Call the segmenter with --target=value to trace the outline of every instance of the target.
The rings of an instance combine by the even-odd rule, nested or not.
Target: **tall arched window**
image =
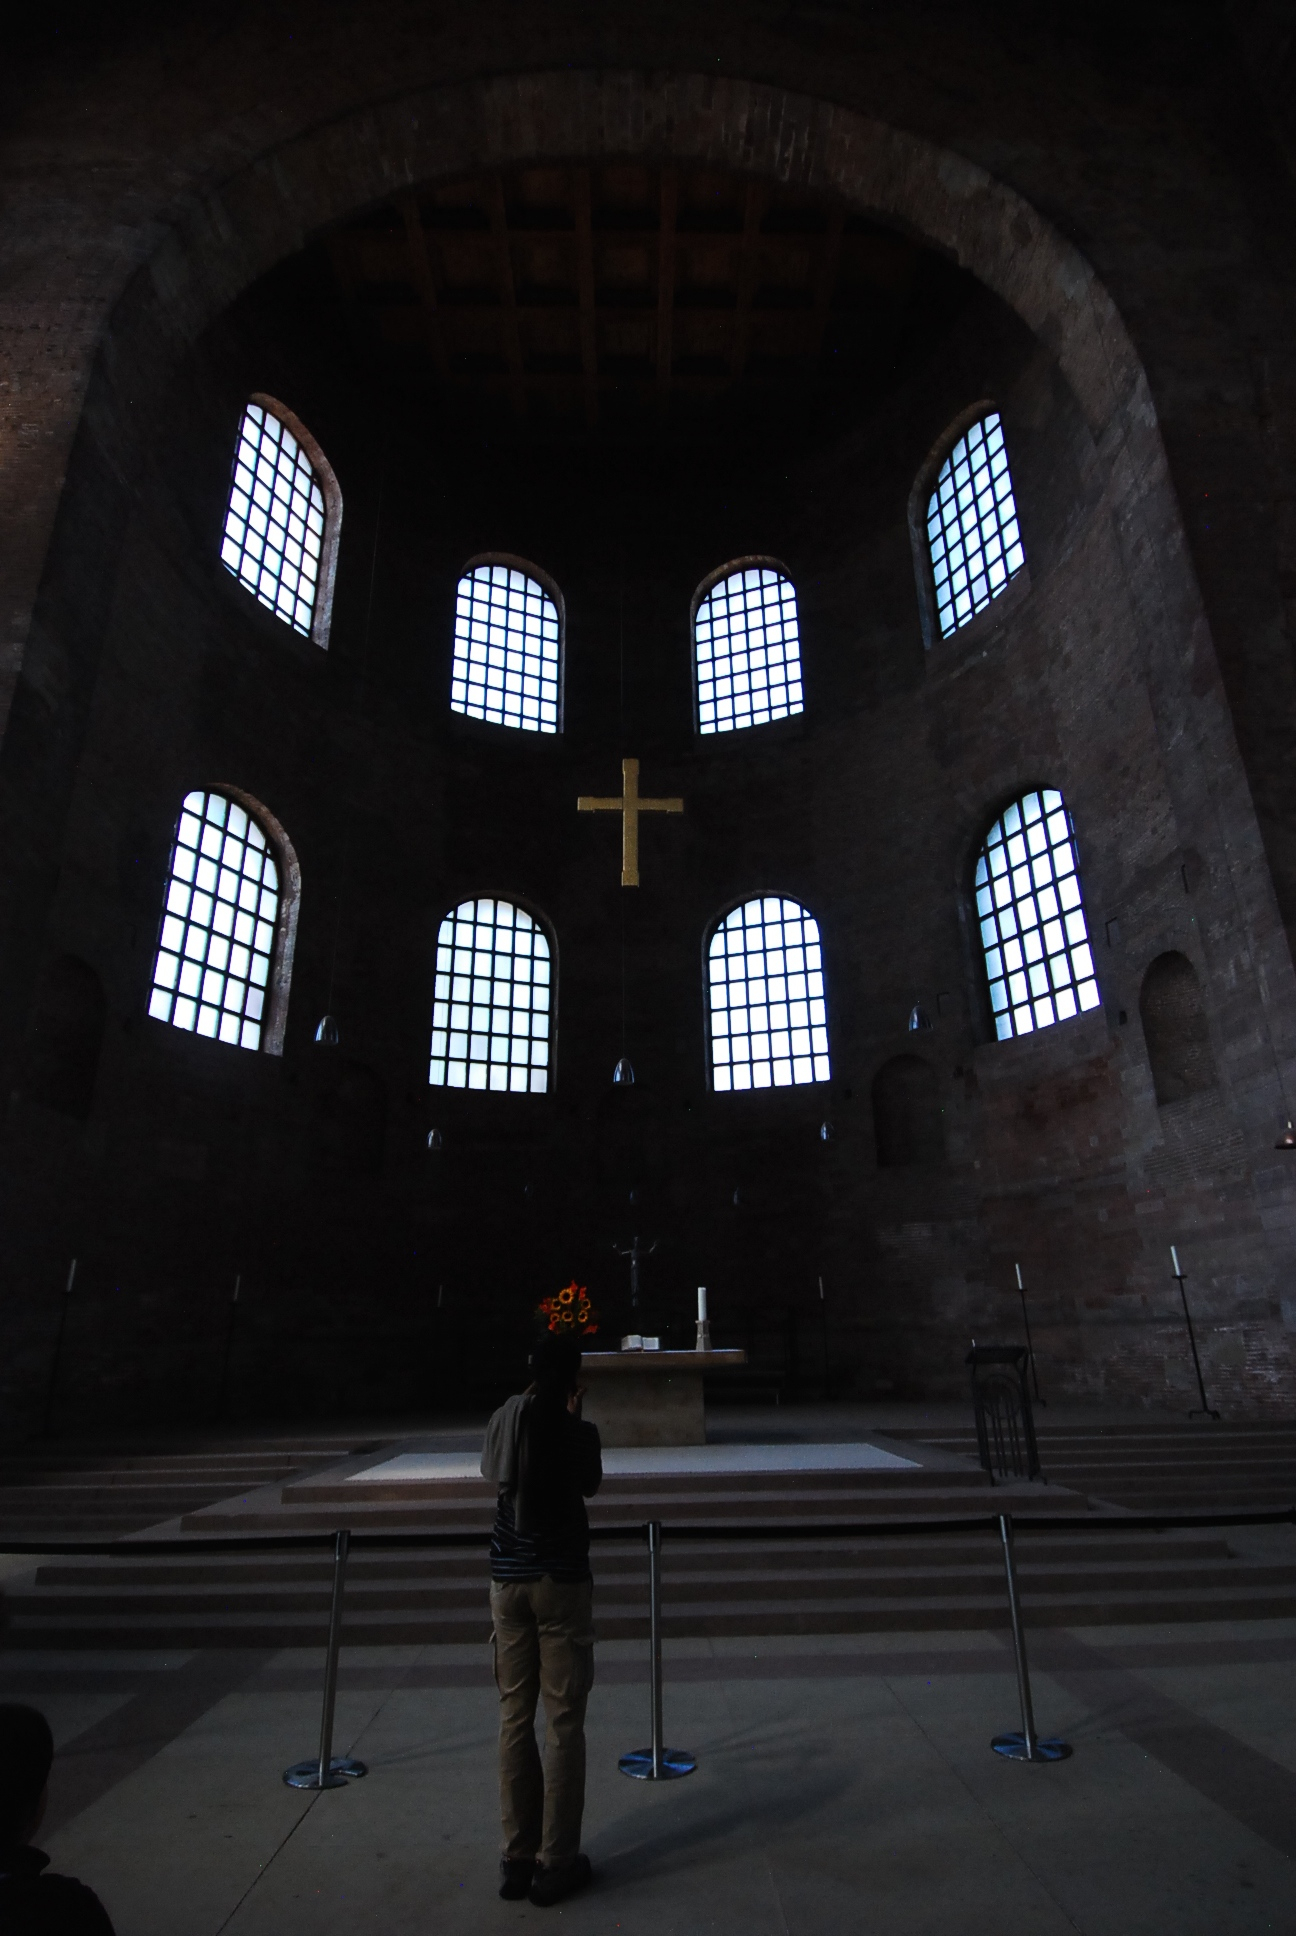
[[[538,1094],[548,1091],[551,1047],[552,975],[550,942],[534,916],[502,900],[482,899],[463,902],[444,918],[439,929],[429,1083],[436,1086]]]
[[[704,587],[696,602],[693,621],[698,732],[707,735],[768,723],[803,711],[803,701],[796,592],[789,577],[774,565],[757,562],[740,569],[729,569]]]
[[[991,411],[959,438],[943,462],[927,506],[927,532],[935,596],[936,613],[942,637],[949,637],[1001,594],[1025,562],[1002,425],[998,412]]]
[[[224,566],[264,605],[299,633],[326,646],[331,611],[333,578],[342,501],[334,474],[308,432],[289,411],[269,397],[256,396],[245,407],[234,461],[221,550]]]
[[[186,796],[174,842],[148,1013],[173,1026],[254,1050],[263,1047],[276,958],[280,938],[282,888],[279,867],[262,827],[243,805],[221,793],[196,791]]]
[[[715,930],[708,951],[708,992],[713,1087],[719,1092],[757,1089],[830,1080],[826,1006],[819,927],[813,916],[796,901],[764,897],[736,907]]]
[[[999,1040],[1029,1033],[1098,1006],[1100,1000],[1089,943],[1071,820],[1060,791],[1043,790],[1028,794],[1010,806],[990,831],[977,862],[975,885],[992,1014]]]
[[[561,622],[557,600],[536,578],[510,561],[485,561],[466,569],[457,589],[450,709],[463,715],[527,731],[556,735],[559,729]]]

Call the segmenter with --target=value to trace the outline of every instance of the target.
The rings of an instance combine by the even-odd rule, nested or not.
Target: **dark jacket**
[[[113,1925],[98,1898],[89,1888],[71,1877],[46,1873],[50,1857],[27,1844],[0,1851],[0,1933],[4,1936],[114,1936]]]
[[[597,1427],[560,1410],[539,1414],[529,1394],[509,1399],[489,1421],[481,1465],[483,1476],[495,1480],[499,1488],[491,1549],[491,1575],[497,1582],[551,1577],[556,1583],[573,1583],[589,1579],[589,1529],[584,1500],[597,1491],[602,1479],[601,1446]]]

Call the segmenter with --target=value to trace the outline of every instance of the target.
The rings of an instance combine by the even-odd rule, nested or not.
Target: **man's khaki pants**
[[[500,1786],[503,1858],[513,1860],[537,1857],[546,1868],[565,1864],[579,1852],[585,1787],[585,1709],[593,1678],[592,1582],[558,1584],[548,1578],[491,1585],[495,1677],[500,1697]],[[538,1695],[543,1694],[547,1725],[543,1771],[534,1728]]]

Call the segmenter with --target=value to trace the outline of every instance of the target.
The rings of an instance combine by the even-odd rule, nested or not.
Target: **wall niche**
[[[1179,951],[1168,951],[1155,958],[1144,975],[1139,1001],[1140,1014],[1158,1105],[1164,1105],[1216,1087],[1218,1081],[1200,982],[1191,961]]]

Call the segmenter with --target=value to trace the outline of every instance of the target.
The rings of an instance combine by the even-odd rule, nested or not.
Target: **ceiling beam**
[[[671,387],[672,373],[677,211],[678,207],[678,176],[675,168],[662,168],[660,184],[660,225],[658,249],[658,303],[656,373],[658,403],[665,404]]]
[[[589,168],[577,167],[572,170],[572,193],[575,224],[579,314],[579,330],[585,417],[587,425],[592,428],[598,419],[598,382],[594,255],[592,233],[591,180]]]
[[[508,230],[502,180],[497,174],[485,180],[491,229],[495,244],[496,271],[501,302],[500,322],[501,348],[508,371],[510,397],[516,414],[524,416],[526,408],[526,392],[510,241]]]
[[[426,341],[439,378],[443,385],[449,384],[449,364],[430,253],[417,199],[412,193],[400,197],[413,281],[419,295]]]
[[[846,210],[839,206],[831,212],[828,229],[822,238],[814,269],[814,318],[811,342],[811,356],[814,360],[821,356],[830,315],[832,299],[838,277]]]
[[[735,381],[742,377],[747,359],[750,337],[750,312],[757,279],[760,227],[768,202],[768,192],[764,183],[753,180],[747,184],[743,234],[736,252],[735,285],[736,302],[731,343],[731,374]]]

